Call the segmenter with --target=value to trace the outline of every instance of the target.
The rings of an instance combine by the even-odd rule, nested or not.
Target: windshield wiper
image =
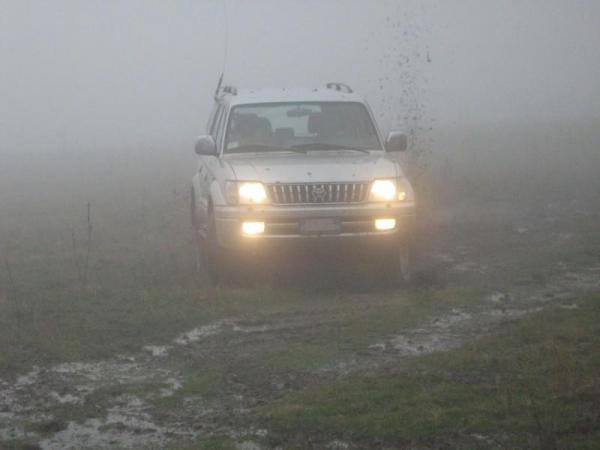
[[[368,149],[342,145],[326,143],[308,143],[304,144],[298,144],[291,147],[296,149],[313,150],[348,150],[359,151],[368,154],[370,153]]]
[[[293,152],[306,154],[306,150],[299,148],[280,146],[276,146],[257,144],[251,145],[245,145],[233,148],[227,150],[226,153],[247,152],[258,152],[265,151],[263,152],[276,151],[289,151]]]

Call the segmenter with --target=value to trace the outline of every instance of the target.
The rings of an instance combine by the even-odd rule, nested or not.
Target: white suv
[[[192,182],[191,203],[192,223],[204,265],[213,282],[217,282],[228,268],[224,256],[284,242],[306,240],[322,240],[383,242],[386,249],[394,254],[399,281],[410,277],[410,259],[415,218],[415,202],[413,190],[392,152],[405,151],[407,144],[406,136],[399,132],[390,132],[384,144],[367,103],[343,83],[328,83],[323,89],[238,90],[230,86],[217,89],[214,108],[208,124],[207,134],[198,138],[195,148],[198,158],[198,167]]]

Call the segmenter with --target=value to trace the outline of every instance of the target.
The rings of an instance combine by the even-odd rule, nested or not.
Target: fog
[[[594,1],[515,2],[492,4],[475,1],[378,1],[367,4],[356,1],[262,1],[144,2],[65,1],[51,2],[3,0],[0,4],[0,146],[3,200],[14,196],[21,186],[43,180],[44,192],[59,184],[87,189],[95,176],[118,167],[123,177],[156,167],[173,171],[168,176],[184,186],[195,164],[192,148],[195,136],[203,133],[217,79],[224,70],[226,83],[247,87],[321,86],[332,79],[346,82],[370,101],[383,130],[400,129],[410,132],[413,149],[429,156],[429,166],[448,165],[455,156],[475,153],[480,165],[494,167],[526,161],[536,166],[541,159],[572,160],[585,171],[591,167],[580,159],[598,160],[598,134],[595,124],[600,118],[600,46],[600,6]]]
[[[0,0],[0,448],[247,448],[564,448],[597,446],[600,294],[600,2],[592,0],[483,1],[479,0]],[[193,143],[205,130],[220,74],[226,83],[242,87],[322,87],[330,81],[345,82],[369,102],[382,133],[400,129],[408,136],[408,151],[382,155],[358,145],[314,160],[308,146],[286,147],[271,176],[295,157],[299,168],[318,160],[320,173],[335,172],[327,192],[319,180],[297,201],[293,211],[268,204],[272,216],[249,217],[262,186],[249,177],[228,193],[228,207],[198,211],[210,202],[191,191],[192,175],[200,173]],[[303,139],[322,112],[299,109],[308,129],[277,128]],[[235,252],[216,245],[216,213],[222,214],[220,231],[242,244]],[[277,203],[279,185],[267,185],[261,199]],[[337,183],[336,207],[321,204]],[[392,178],[397,173],[396,158],[412,184]],[[245,206],[230,207],[243,192],[252,197]],[[240,173],[254,173],[240,161]],[[206,155],[206,168],[218,160]]]

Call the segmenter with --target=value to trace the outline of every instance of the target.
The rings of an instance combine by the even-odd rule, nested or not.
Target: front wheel
[[[415,251],[415,244],[411,238],[407,238],[401,240],[394,245],[389,254],[391,260],[390,269],[390,275],[395,283],[406,284],[412,281],[414,276],[414,270],[416,258]]]
[[[213,212],[210,210],[207,222],[203,225],[198,218],[196,207],[194,190],[191,191],[191,218],[194,244],[196,248],[196,263],[198,275],[206,276],[211,287],[216,287],[222,278],[222,258],[217,239],[216,224]]]
[[[413,253],[412,246],[405,246],[401,245],[397,252],[396,271],[399,282],[400,281],[407,283],[413,280],[413,276],[414,254]]]
[[[203,266],[208,276],[211,286],[216,286],[224,279],[224,263],[225,265],[223,251],[218,243],[217,235],[216,222],[213,211],[209,211],[206,233],[200,249],[203,262]]]
[[[205,271],[203,252],[204,248],[204,238],[198,218],[196,207],[195,192],[192,187],[190,198],[191,199],[190,206],[190,213],[192,232],[193,241],[196,259],[196,274],[203,274]]]

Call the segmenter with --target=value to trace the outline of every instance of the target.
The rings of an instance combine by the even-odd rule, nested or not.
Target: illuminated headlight
[[[378,179],[373,182],[371,186],[370,196],[370,200],[373,201],[389,202],[398,201],[402,202],[407,201],[413,201],[413,192],[410,185],[406,179]]]
[[[258,235],[264,233],[265,229],[265,223],[263,222],[243,222],[242,225],[242,230],[243,234],[248,235]]]
[[[395,201],[397,193],[397,188],[394,180],[386,180],[380,179],[373,182],[371,186],[370,199],[373,201]]]
[[[379,231],[386,231],[393,230],[396,226],[396,219],[392,218],[383,218],[379,219],[375,219],[375,229]]]
[[[227,182],[226,187],[226,199],[229,204],[263,204],[267,202],[267,194],[263,184],[259,182]]]

